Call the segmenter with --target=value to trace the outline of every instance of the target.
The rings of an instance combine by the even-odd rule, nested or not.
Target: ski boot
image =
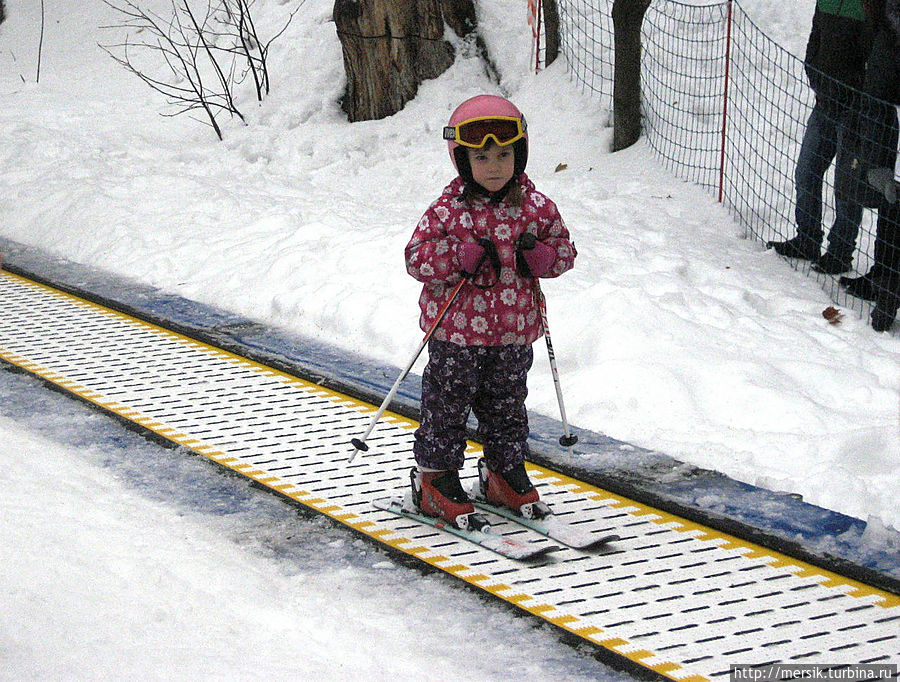
[[[815,261],[820,258],[820,245],[810,238],[805,236],[798,235],[785,241],[769,241],[766,245],[767,250],[773,248],[780,255],[785,257],[806,260]]]
[[[530,519],[543,519],[552,513],[548,505],[539,499],[539,494],[529,478],[523,462],[504,474],[499,473],[491,470],[484,459],[480,459],[478,463],[480,488],[481,494],[485,500],[494,505],[510,509],[517,515]]]
[[[484,515],[476,513],[473,504],[462,487],[457,470],[435,471],[420,472],[416,466],[410,472],[413,502],[424,515],[443,519],[457,528],[464,530],[486,530],[490,523]]]
[[[894,323],[900,306],[900,274],[885,279],[884,287],[877,291],[875,298],[875,305],[871,313],[871,325],[874,331],[879,332],[889,331]]]
[[[882,288],[882,280],[885,279],[887,274],[882,266],[876,264],[863,276],[851,278],[843,276],[839,278],[839,284],[845,288],[848,294],[861,299],[870,301],[874,301],[879,289]]]

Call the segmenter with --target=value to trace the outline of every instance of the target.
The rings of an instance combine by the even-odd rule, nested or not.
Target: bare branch
[[[41,0],[41,11],[40,34],[37,59],[36,82],[40,82],[41,61],[44,36],[45,20],[45,9],[44,0]]]
[[[139,34],[140,38],[132,39],[127,33],[125,40],[100,46],[114,61],[139,78],[149,87],[164,96],[168,105],[176,108],[172,115],[203,110],[220,140],[223,136],[215,116],[225,113],[246,122],[236,103],[236,87],[245,81],[248,74],[252,74],[257,97],[260,102],[270,89],[266,60],[268,49],[274,39],[282,35],[298,10],[298,6],[278,33],[265,44],[260,40],[250,13],[252,0],[206,0],[205,14],[193,10],[190,0],[171,0],[172,14],[168,19],[141,7],[138,0],[102,0],[105,4],[117,12],[120,18],[119,23],[102,28]],[[155,76],[136,61],[139,56],[141,64],[159,61],[169,73],[165,76]]]

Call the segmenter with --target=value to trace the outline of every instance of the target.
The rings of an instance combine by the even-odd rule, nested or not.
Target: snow
[[[464,54],[446,74],[425,84],[402,112],[381,121],[347,124],[337,102],[343,88],[343,67],[328,0],[307,0],[269,54],[273,92],[260,107],[247,92],[241,100],[249,125],[226,121],[224,143],[196,120],[171,114],[160,97],[116,65],[96,45],[116,42],[113,13],[99,0],[76,3],[48,0],[40,83],[35,83],[40,4],[7,0],[8,19],[0,28],[0,236],[366,355],[377,362],[403,366],[418,343],[418,285],[403,270],[403,248],[419,216],[453,175],[439,132],[453,108],[468,95],[497,90],[477,60]],[[873,543],[900,525],[900,336],[876,333],[852,312],[832,326],[821,315],[832,303],[818,285],[751,240],[710,194],[666,172],[644,143],[610,155],[607,116],[571,82],[560,63],[535,76],[528,71],[528,30],[519,0],[481,0],[482,22],[506,92],[528,116],[531,141],[529,176],[558,204],[580,250],[574,271],[544,285],[569,418],[575,424],[762,487],[802,494],[807,501],[871,521]],[[268,557],[237,537],[241,521],[211,524],[207,515],[116,481],[101,464],[110,454],[86,452],[52,435],[58,425],[11,418],[3,409],[0,450],[4,532],[0,658],[26,652],[15,676],[107,677],[121,670],[172,670],[174,676],[228,670],[235,677],[284,673],[283,660],[308,662],[310,678],[354,677],[383,650],[384,678],[428,669],[485,680],[504,671],[521,641],[565,657],[525,625],[507,625],[503,611],[492,612],[491,627],[507,628],[505,657],[480,656],[465,634],[479,631],[484,604],[443,582],[399,577],[371,548],[359,548],[360,560],[335,572],[320,564],[311,569]],[[761,27],[794,54],[803,54],[814,1],[743,0],[742,6]],[[558,414],[546,354],[537,349],[528,408],[542,415]],[[409,605],[427,598],[471,601],[471,616],[439,607],[423,634]],[[279,29],[297,2],[259,0],[254,15],[261,34]],[[336,605],[323,596],[339,589],[350,593]],[[454,658],[439,654],[453,641]],[[252,641],[233,641],[246,630]]]
[[[628,680],[558,641],[549,627],[539,627],[453,583],[400,567],[380,551],[322,519],[301,519],[292,507],[187,452],[161,449],[83,406],[41,388],[35,380],[0,372],[0,488],[3,492],[3,531],[0,535],[0,680],[94,680],[136,678],[153,680],[242,679],[297,680],[502,679],[509,674],[521,679]]]

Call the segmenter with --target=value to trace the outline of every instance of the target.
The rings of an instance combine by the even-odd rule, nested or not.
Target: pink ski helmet
[[[444,138],[448,143],[448,150],[453,164],[465,182],[473,181],[466,148],[480,148],[490,141],[503,146],[512,143],[515,157],[514,173],[516,177],[525,170],[528,154],[528,137],[525,119],[520,110],[511,102],[503,97],[487,94],[482,94],[471,98],[460,104],[451,115],[448,124],[444,129]]]

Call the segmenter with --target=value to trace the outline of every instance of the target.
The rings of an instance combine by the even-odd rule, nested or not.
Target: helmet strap
[[[502,201],[507,198],[511,189],[518,184],[518,176],[514,175],[501,189],[495,192],[491,192],[478,183],[473,180],[466,181],[463,177],[464,185],[463,192],[461,196],[465,198],[477,196],[486,198],[490,204],[498,204]]]

